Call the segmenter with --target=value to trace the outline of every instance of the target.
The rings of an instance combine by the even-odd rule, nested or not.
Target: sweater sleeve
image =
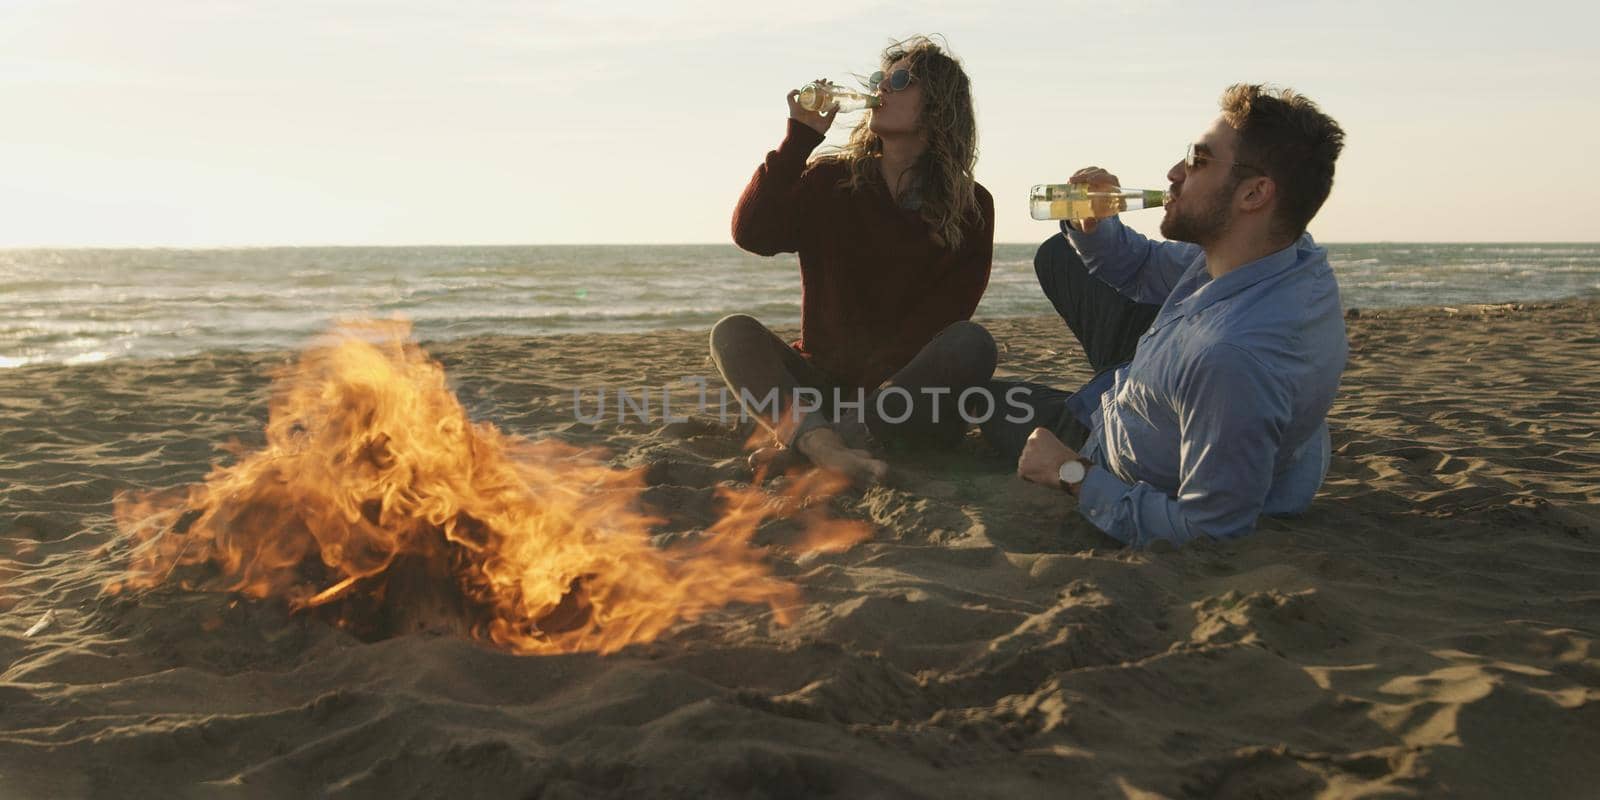
[[[732,231],[734,242],[740,247],[755,254],[767,256],[798,250],[804,204],[801,200],[802,177],[809,155],[824,139],[823,135],[803,123],[790,119],[785,137],[777,150],[771,151],[752,177],[740,198],[733,214]]]

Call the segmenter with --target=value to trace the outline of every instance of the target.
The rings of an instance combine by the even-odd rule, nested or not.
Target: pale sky
[[[1311,228],[1321,241],[1591,241],[1600,239],[1600,58],[1592,41],[1600,16],[1591,3],[1069,1],[764,4],[731,0],[697,2],[444,0],[0,0],[0,247],[636,243],[727,242],[731,208],[753,169],[784,133],[786,91],[811,78],[872,71],[885,43],[916,33],[941,33],[972,76],[980,139],[978,178],[997,197],[997,242],[1034,242],[1052,230],[1028,217],[1025,195],[1031,184],[1060,181],[1086,163],[1106,166],[1134,188],[1163,188],[1165,171],[1216,115],[1216,98],[1229,83],[1270,81],[1294,87],[1316,100],[1348,130],[1333,196]],[[849,116],[828,137],[842,142]]]

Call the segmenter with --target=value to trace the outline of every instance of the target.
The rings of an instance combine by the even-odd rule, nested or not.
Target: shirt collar
[[[1241,292],[1252,285],[1276,276],[1299,264],[1317,257],[1324,257],[1325,250],[1316,244],[1309,233],[1304,233],[1296,242],[1285,248],[1246,264],[1220,277],[1207,281],[1187,297],[1179,301],[1184,314],[1193,314]],[[1205,261],[1201,257],[1194,268],[1203,272],[1206,268]]]

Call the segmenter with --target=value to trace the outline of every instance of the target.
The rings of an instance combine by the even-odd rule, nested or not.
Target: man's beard
[[[1165,216],[1160,227],[1161,235],[1169,240],[1187,242],[1203,246],[1220,238],[1226,231],[1231,220],[1230,209],[1226,200],[1230,198],[1239,182],[1233,181],[1227,187],[1208,198],[1211,202],[1204,206],[1193,209],[1174,209]],[[1179,198],[1186,197],[1180,193]]]

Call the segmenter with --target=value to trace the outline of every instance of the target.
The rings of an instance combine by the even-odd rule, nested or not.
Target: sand
[[[1148,553],[1117,549],[1077,516],[1066,497],[1021,483],[974,442],[950,458],[896,462],[900,485],[836,497],[835,512],[874,525],[874,538],[843,553],[795,557],[775,551],[773,568],[802,587],[804,603],[785,627],[763,606],[735,606],[613,655],[513,656],[440,630],[367,642],[277,603],[167,587],[132,597],[99,593],[125,566],[109,504],[117,491],[200,481],[228,439],[260,444],[270,370],[292,354],[217,354],[173,360],[0,371],[0,797],[600,797],[1309,797],[1600,797],[1600,329],[1600,303],[1573,303],[1366,312],[1349,320],[1353,355],[1331,419],[1336,453],[1324,490],[1303,519],[1266,521],[1252,538]],[[738,433],[705,413],[684,422],[575,422],[572,387],[672,387],[683,376],[711,374],[702,331],[655,334],[457,341],[432,347],[472,415],[515,433],[607,448],[613,465],[643,468],[666,534],[704,526],[717,483],[750,481]],[[990,320],[1010,374],[1071,386],[1084,376],[1077,351],[1058,321]]]

